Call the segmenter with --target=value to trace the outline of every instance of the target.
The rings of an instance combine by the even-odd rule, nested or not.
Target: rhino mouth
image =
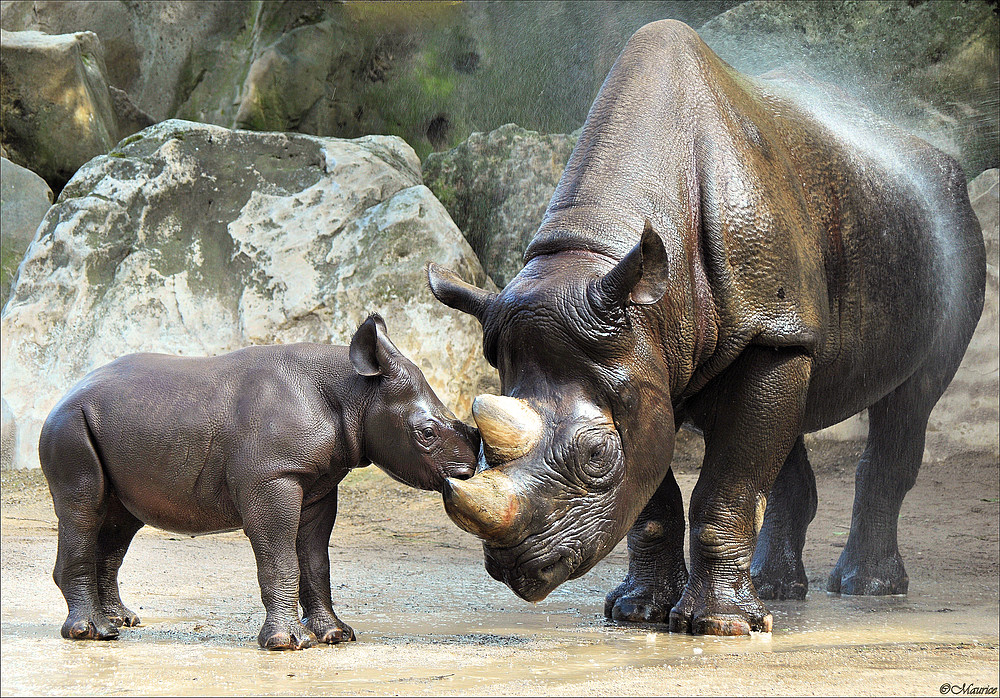
[[[542,600],[565,581],[580,577],[592,568],[597,561],[585,560],[581,561],[577,555],[569,551],[554,552],[530,560],[520,564],[504,564],[502,551],[486,549],[486,570],[493,578],[506,584],[517,596],[526,601],[534,603]]]

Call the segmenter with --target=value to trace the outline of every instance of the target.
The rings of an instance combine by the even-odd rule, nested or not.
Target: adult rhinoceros
[[[804,597],[807,583],[800,557],[806,528],[815,513],[817,492],[801,436],[869,408],[870,435],[858,468],[852,530],[827,588],[849,594],[904,593],[908,582],[897,546],[897,515],[920,466],[928,415],[956,371],[982,310],[985,278],[984,244],[959,166],[941,151],[889,127],[872,131],[873,116],[837,124],[731,69],[684,23],[662,20],[643,27],[631,38],[606,79],[519,274],[499,294],[489,293],[432,264],[428,270],[432,291],[443,303],[478,317],[483,327],[485,356],[499,370],[503,395],[478,397],[474,410],[489,465],[472,479],[445,487],[445,505],[457,524],[483,538],[487,571],[528,601],[540,600],[564,580],[585,574],[628,533],[629,570],[624,582],[607,596],[606,614],[618,619],[660,621],[668,614],[671,631],[734,635],[771,630],[772,618],[759,598]],[[690,502],[690,575],[684,563],[682,498],[670,469],[675,429],[687,421],[705,434],[705,460]]]

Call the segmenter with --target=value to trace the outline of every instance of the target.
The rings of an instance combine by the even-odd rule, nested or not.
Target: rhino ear
[[[630,302],[639,305],[646,305],[657,303],[666,291],[668,276],[668,262],[663,242],[647,220],[639,243],[609,272],[597,283],[603,302],[623,306]]]
[[[467,283],[452,271],[430,262],[427,267],[427,275],[430,288],[434,296],[441,302],[450,307],[475,316],[482,324],[489,306],[497,295]]]
[[[372,377],[385,374],[394,366],[393,356],[399,353],[397,349],[388,337],[384,321],[378,313],[372,313],[358,329],[352,338],[349,349],[349,356],[354,369],[359,375]]]

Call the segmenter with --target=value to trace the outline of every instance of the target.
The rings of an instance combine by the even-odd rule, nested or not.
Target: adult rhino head
[[[432,264],[427,269],[432,292],[443,303],[477,317],[483,326],[485,356],[499,372],[503,396],[481,395],[474,401],[473,412],[483,443],[485,460],[474,477],[465,481],[448,479],[444,492],[445,509],[457,525],[483,539],[487,571],[527,601],[539,601],[561,583],[586,573],[624,537],[668,469],[673,447],[674,424],[669,389],[659,378],[665,370],[647,314],[654,312],[667,284],[667,260],[663,243],[647,221],[639,243],[619,261],[597,253],[582,251],[534,257],[499,295],[471,286],[449,271]]]

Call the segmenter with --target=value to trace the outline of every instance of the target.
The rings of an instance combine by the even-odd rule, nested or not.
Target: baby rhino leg
[[[58,549],[53,578],[65,598],[68,608],[68,616],[61,629],[62,636],[69,639],[88,640],[106,640],[118,638],[118,628],[105,612],[100,598],[98,573],[99,537],[107,512],[108,498],[106,479],[95,449],[91,443],[82,410],[54,411],[47,420],[39,442],[39,455],[42,468],[48,482],[58,520]]]
[[[356,639],[354,631],[337,617],[332,607],[329,549],[329,541],[335,521],[337,510],[337,490],[333,489],[325,498],[303,509],[297,539],[297,550],[300,573],[300,603],[303,609],[303,622],[316,636],[319,642],[333,644]]]

